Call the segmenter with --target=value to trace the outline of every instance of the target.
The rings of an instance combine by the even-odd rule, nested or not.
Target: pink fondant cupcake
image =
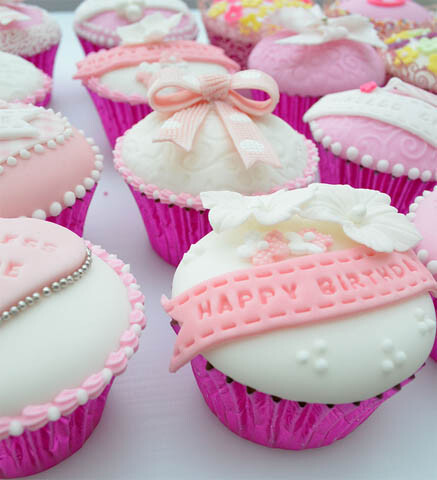
[[[61,462],[79,450],[99,423],[114,378],[125,371],[129,359],[138,348],[138,338],[145,325],[143,310],[144,299],[126,265],[114,255],[110,255],[101,248],[93,246],[60,226],[34,219],[0,219],[0,257],[3,265],[0,276],[0,361],[3,366],[0,373],[0,478],[19,478],[41,472]]]
[[[382,38],[384,38],[395,32],[413,28],[428,27],[433,24],[433,16],[430,10],[412,0],[336,0],[327,7],[326,11],[329,16],[340,16],[352,14],[359,14],[368,17],[372,22]]]
[[[284,7],[289,7],[296,11],[301,9],[312,8],[312,0],[285,0],[281,1],[267,0],[199,0],[198,3],[209,39],[212,44],[222,48],[229,57],[238,62],[242,69],[247,68],[248,57],[255,46],[262,38],[275,32],[279,29],[269,20],[272,14]]]
[[[205,74],[233,73],[240,69],[236,63],[224,55],[220,48],[189,41],[164,41],[172,27],[181,19],[180,15],[166,18],[159,14],[147,16],[141,23],[118,29],[122,39],[122,46],[91,54],[78,64],[78,71],[75,78],[81,79],[88,90],[97,108],[111,145],[114,146],[117,138],[152,111],[148,99],[148,84],[153,75],[160,70],[171,67],[180,69],[187,73]]]
[[[186,4],[180,0],[140,0],[136,1],[126,0],[84,0],[77,9],[75,15],[74,28],[86,54],[103,49],[112,48],[120,44],[120,38],[117,29],[140,21],[147,16],[159,13],[166,17],[181,13],[182,17],[180,23],[172,28],[167,35],[167,40],[173,41],[182,40],[196,40],[198,33],[198,29],[196,21]]]
[[[388,73],[392,76],[397,77],[407,82],[436,94],[437,92],[437,34],[430,29],[417,29],[413,30],[406,30],[392,35],[384,41],[388,46],[388,50],[385,56]]]
[[[404,214],[415,197],[427,189],[433,188],[437,181],[437,96],[403,82],[396,78],[392,78],[385,88],[378,88],[375,83],[363,85],[360,90],[354,90],[325,96],[305,114],[304,121],[309,122],[314,138],[325,148],[320,151],[321,160],[320,169],[322,182],[335,184],[339,183],[382,191],[390,195],[393,203]]]
[[[431,273],[437,280],[437,247],[436,236],[437,214],[437,187],[432,191],[424,191],[422,195],[416,198],[410,207],[408,216],[422,236],[422,240],[418,244],[415,249],[418,257]],[[431,357],[437,362],[437,342],[436,340],[431,353]],[[437,311],[437,297],[432,298]]]
[[[84,136],[81,132],[72,127],[66,118],[49,110],[29,105],[0,103],[0,217],[11,218],[25,216],[48,220],[66,227],[81,236],[88,208],[92,199],[100,172],[103,167],[103,158],[93,140]]]
[[[39,106],[46,106],[50,101],[52,85],[52,80],[49,76],[29,62],[16,55],[0,52],[0,100],[8,102],[30,103]]]
[[[149,89],[150,104],[156,111],[137,124],[118,140],[115,150],[115,166],[129,185],[143,217],[152,247],[169,263],[177,265],[190,246],[209,232],[211,228],[198,194],[204,190],[230,190],[245,194],[269,193],[281,189],[296,189],[312,183],[318,176],[318,152],[314,144],[293,130],[289,125],[270,113],[275,108],[278,98],[277,86],[271,77],[261,72],[249,70],[230,75],[193,76],[179,70],[168,70],[155,78]],[[245,97],[237,92],[257,87],[267,93],[268,101],[260,102]]]
[[[171,300],[163,297],[162,303],[178,333],[170,368],[173,373],[191,361],[195,378],[208,406],[224,425],[241,437],[268,447],[295,450],[323,447],[345,437],[353,431],[383,403],[410,381],[429,355],[435,336],[435,311],[429,292],[437,290],[437,283],[411,250],[421,238],[414,226],[390,204],[389,196],[370,190],[356,190],[348,186],[313,185],[308,188],[261,197],[245,197],[229,192],[212,192],[200,194],[205,207],[210,209],[210,220],[214,230],[192,247],[176,270]]]
[[[385,47],[368,19],[357,15],[347,16],[340,19],[330,19],[324,16],[319,6],[310,9],[300,9],[296,12],[290,8],[284,8],[272,16],[272,21],[288,30],[268,37],[259,42],[250,55],[248,63],[249,67],[261,70],[271,75],[278,84],[281,96],[275,113],[300,132],[311,138],[310,130],[303,120],[304,113],[323,95],[358,88],[363,84],[373,80],[382,87],[385,80],[385,67],[383,59],[374,47]],[[261,92],[254,92],[255,98],[262,99]]]
[[[59,26],[55,20],[44,10],[38,7],[26,5],[19,0],[0,0],[0,50],[9,53],[18,55],[23,57],[52,77],[55,59],[58,47],[61,37],[61,31]]]

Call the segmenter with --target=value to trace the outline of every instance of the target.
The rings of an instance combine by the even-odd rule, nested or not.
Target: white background
[[[437,366],[432,360],[410,385],[378,409],[372,417],[350,436],[329,447],[311,451],[295,452],[272,450],[241,439],[226,429],[213,415],[204,403],[188,366],[174,375],[167,372],[175,336],[169,325],[169,320],[159,304],[162,293],[170,294],[173,269],[154,254],[149,245],[140,216],[127,188],[113,169],[111,152],[93,105],[80,83],[72,80],[76,63],[83,55],[71,28],[72,14],[57,14],[63,26],[64,35],[56,69],[53,108],[66,114],[74,125],[85,130],[102,148],[105,158],[105,170],[89,212],[85,236],[130,263],[146,297],[148,325],[141,339],[140,350],[132,360],[126,373],[115,381],[101,423],[81,451],[55,468],[36,477],[40,479],[72,480],[147,479],[205,479],[376,480],[425,480],[437,478]]]

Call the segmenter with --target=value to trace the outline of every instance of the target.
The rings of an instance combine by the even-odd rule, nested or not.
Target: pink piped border
[[[128,184],[136,190],[144,194],[151,199],[158,200],[162,203],[167,204],[176,205],[182,208],[192,208],[199,211],[206,210],[203,206],[199,195],[192,195],[188,193],[184,193],[177,194],[167,189],[162,189],[155,185],[144,183],[144,180],[137,176],[127,167],[122,158],[122,148],[123,136],[117,140],[114,152],[114,164],[116,169]],[[273,187],[269,192],[254,193],[253,195],[264,195],[268,193],[273,193],[282,189],[292,190],[306,187],[317,179],[318,170],[319,156],[318,149],[312,141],[305,139],[308,151],[308,159],[302,177],[292,180],[283,185]]]
[[[99,78],[95,77],[91,77],[85,84],[87,88],[94,92],[101,97],[109,99],[115,102],[127,103],[131,105],[147,104],[148,102],[147,96],[142,96],[137,94],[131,95],[127,95],[121,92],[116,90],[112,90],[105,85],[101,83]]]
[[[126,369],[129,358],[137,351],[141,332],[146,326],[146,320],[143,312],[144,296],[135,286],[136,280],[124,263],[115,256],[110,254],[98,246],[93,246],[90,242],[86,242],[87,247],[98,257],[110,266],[118,275],[128,291],[128,296],[132,309],[130,316],[130,327],[124,331],[120,338],[120,349],[111,353],[106,360],[104,369],[86,379],[79,388],[61,391],[52,402],[42,405],[24,407],[21,415],[16,417],[0,417],[0,440],[7,438],[10,434],[11,428],[21,427],[33,431],[43,427],[49,422],[54,410],[64,416],[68,415],[92,399],[99,397],[115,376],[122,374]]]
[[[42,71],[41,70],[41,74],[45,77],[44,78],[43,86],[30,95],[29,94],[26,98],[22,98],[14,100],[10,103],[18,103],[33,104],[37,106],[43,106],[47,105],[50,93],[51,93],[53,82],[52,78]]]

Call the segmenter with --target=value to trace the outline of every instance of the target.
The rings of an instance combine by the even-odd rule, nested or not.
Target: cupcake
[[[110,142],[113,147],[117,138],[152,111],[148,99],[148,85],[153,75],[164,68],[178,68],[188,73],[203,74],[216,74],[233,73],[240,69],[238,65],[226,56],[220,48],[189,41],[164,41],[171,29],[181,20],[181,15],[175,15],[167,19],[160,14],[152,14],[135,25],[119,28],[118,32],[122,39],[121,46],[91,54],[78,64],[78,70],[75,78],[80,79],[89,92],[95,104]]]
[[[115,167],[129,185],[142,215],[152,246],[161,257],[173,265],[177,265],[191,245],[196,242],[211,230],[208,217],[198,195],[204,190],[230,190],[248,195],[273,192],[282,188],[290,190],[306,186],[314,181],[318,174],[318,152],[314,144],[296,132],[286,123],[270,113],[275,107],[278,99],[278,89],[272,78],[261,72],[248,70],[231,75],[209,75],[196,77],[175,69],[166,71],[156,76],[149,89],[150,104],[156,111],[137,124],[118,140],[114,154]],[[253,88],[264,90],[269,98],[263,102],[250,99],[238,92]]]
[[[413,30],[407,30],[392,35],[384,41],[388,46],[388,50],[385,56],[388,73],[392,76],[397,77],[407,82],[436,94],[437,92],[437,33],[433,33],[430,29],[417,29]]]
[[[61,37],[61,31],[59,26],[55,20],[44,10],[38,7],[26,5],[19,0],[9,0],[11,1],[0,0],[0,50],[9,53],[21,56],[32,63],[51,77],[53,76],[53,71],[56,54]]]
[[[1,260],[0,287],[0,361],[8,367],[0,370],[0,478],[14,478],[32,475],[50,468],[66,459],[82,447],[99,422],[114,378],[125,371],[129,359],[138,348],[138,338],[145,325],[143,310],[144,299],[126,265],[115,256],[81,239],[71,232],[57,225],[33,219],[0,219],[0,256]]]
[[[422,236],[422,240],[418,244],[415,249],[418,257],[437,280],[437,255],[436,232],[435,228],[437,220],[437,188],[435,187],[433,191],[424,191],[422,195],[416,198],[410,207],[408,216]],[[431,353],[431,357],[437,362],[437,342],[436,340]],[[432,298],[437,311],[437,297]]]
[[[320,151],[321,160],[320,169],[322,182],[334,184],[340,183],[383,191],[392,197],[392,202],[402,213],[406,213],[413,200],[425,190],[433,188],[437,180],[437,96],[403,82],[393,77],[384,88],[380,88],[373,82],[364,85],[359,89],[325,96],[305,113],[304,120],[309,123],[313,136],[325,148]]]
[[[435,337],[435,312],[429,292],[437,289],[436,281],[411,250],[421,237],[414,226],[390,204],[389,196],[370,190],[356,190],[349,186],[313,185],[309,188],[252,198],[229,192],[201,193],[204,206],[210,209],[210,220],[214,230],[192,247],[176,270],[171,301],[163,296],[162,303],[178,333],[170,368],[173,373],[190,361],[196,380],[209,407],[222,423],[239,436],[268,447],[297,450],[326,446],[350,434],[384,402],[411,380],[427,358]]]
[[[259,42],[250,55],[248,63],[250,68],[262,70],[272,76],[278,84],[280,93],[280,100],[275,113],[300,132],[311,138],[309,126],[303,122],[303,115],[320,97],[328,94],[358,88],[363,84],[372,81],[381,86],[385,80],[385,67],[383,59],[374,47],[385,48],[369,20],[359,15],[350,15],[338,19],[325,17],[319,5],[309,9],[300,9],[296,12],[289,8],[284,8],[272,16],[272,21],[288,30],[265,38]],[[254,92],[254,98],[262,99],[260,92]]]
[[[11,102],[30,103],[39,106],[46,106],[50,101],[52,85],[52,79],[42,71],[29,62],[16,55],[0,52],[0,100]]]
[[[182,17],[180,23],[172,28],[167,35],[167,40],[196,40],[198,33],[198,29],[196,21],[186,4],[180,0],[84,0],[75,11],[74,29],[86,54],[103,49],[112,48],[119,45],[120,39],[117,29],[140,21],[148,16],[159,13],[166,17],[181,13]]]
[[[408,29],[432,26],[433,22],[433,15],[427,8],[411,0],[336,0],[327,7],[326,11],[328,16],[339,16],[351,14],[359,14],[368,17],[372,22],[382,38],[385,38],[393,33]]]
[[[242,69],[246,69],[249,55],[256,44],[264,37],[278,30],[277,26],[273,25],[269,18],[272,13],[284,7],[292,7],[295,11],[312,7],[312,0],[199,0],[198,2],[204,24],[211,44],[221,47],[229,57],[238,62]]]
[[[83,133],[72,127],[66,118],[49,110],[31,105],[5,103],[0,101],[0,217],[9,218],[26,216],[50,221],[66,227],[81,236],[88,208],[92,199],[103,164],[103,157],[91,138],[86,138]]]

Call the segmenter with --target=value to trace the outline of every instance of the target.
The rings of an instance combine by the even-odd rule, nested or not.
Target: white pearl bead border
[[[358,148],[351,146],[347,148],[345,154],[347,160],[352,161],[366,168],[372,168],[377,171],[383,173],[389,173],[395,177],[399,177],[407,175],[410,180],[415,180],[420,178],[421,181],[426,182],[434,180],[437,181],[437,171],[434,173],[434,178],[431,170],[425,170],[421,172],[417,167],[410,168],[407,173],[404,165],[400,163],[395,164],[390,171],[389,168],[390,166],[388,161],[384,159],[375,160],[372,156],[368,154],[360,155]],[[325,134],[322,128],[318,125],[316,121],[311,121],[309,125],[313,136],[316,141],[321,143],[326,150],[330,150],[333,154],[338,156],[342,151],[344,146],[339,142],[333,142],[333,140],[330,136]]]
[[[416,216],[416,212],[420,204],[423,200],[434,192],[437,192],[437,187],[436,185],[432,191],[428,190],[424,191],[422,195],[418,196],[410,206],[409,209],[409,213],[405,216],[413,223]],[[425,249],[421,249],[417,251],[417,256],[422,263],[423,263],[433,276],[437,276],[437,259],[432,260],[428,261],[429,257],[429,252]]]
[[[82,278],[84,274],[88,271],[92,264],[92,252],[87,248],[85,262],[76,270],[70,275],[52,283],[50,286],[43,287],[40,292],[36,292],[17,302],[17,304],[9,308],[9,310],[2,312],[0,316],[0,327],[2,323],[12,319],[29,307],[33,306],[44,297],[48,297],[53,293],[57,293],[73,284]]]

